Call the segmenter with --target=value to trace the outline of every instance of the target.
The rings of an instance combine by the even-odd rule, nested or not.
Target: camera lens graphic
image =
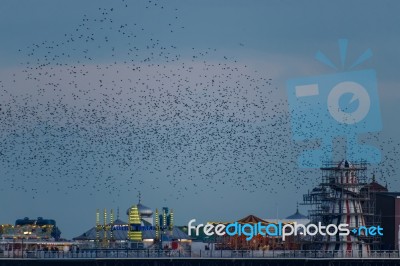
[[[369,95],[365,88],[358,83],[354,82],[346,81],[338,84],[332,89],[328,96],[328,109],[333,118],[340,123],[347,124],[354,124],[359,122],[363,120],[367,115],[370,109],[371,104]],[[349,105],[355,101],[359,100],[358,108],[352,112],[346,112],[342,110],[339,103],[340,99],[344,94],[352,94],[353,96],[348,104]]]

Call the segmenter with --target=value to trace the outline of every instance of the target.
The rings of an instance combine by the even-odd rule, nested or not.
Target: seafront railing
[[[371,251],[367,253],[363,253],[358,251],[332,251],[310,250],[222,250],[203,250],[195,251],[179,249],[175,250],[127,249],[86,249],[77,251],[23,251],[19,250],[15,251],[4,251],[0,256],[4,258],[27,258],[50,259],[75,259],[80,258],[84,259],[97,258],[400,258],[400,252],[396,250],[389,251],[385,250],[381,250]]]

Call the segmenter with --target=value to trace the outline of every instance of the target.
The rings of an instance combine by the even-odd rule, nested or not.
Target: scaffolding
[[[309,218],[314,225],[321,221],[322,225],[346,223],[349,224],[348,229],[351,231],[362,226],[368,227],[379,224],[380,217],[376,215],[375,206],[374,194],[370,192],[370,188],[367,182],[367,163],[364,161],[353,163],[344,160],[339,163],[325,162],[321,168],[321,181],[319,185],[303,196],[303,205],[310,205]],[[360,235],[352,234],[343,237],[335,236],[323,236],[318,234],[311,237],[305,237],[302,244],[304,248],[310,249],[337,250],[369,252],[372,249],[379,249],[380,237],[368,235],[363,231]]]

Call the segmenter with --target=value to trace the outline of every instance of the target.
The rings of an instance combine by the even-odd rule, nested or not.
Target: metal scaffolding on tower
[[[337,225],[342,223],[349,224],[349,230],[357,229],[363,226],[367,227],[378,224],[380,217],[375,214],[375,201],[372,197],[367,182],[367,163],[363,161],[352,163],[344,160],[339,163],[327,162],[320,168],[321,172],[321,181],[318,186],[303,196],[303,205],[310,205],[309,216],[312,223],[316,224],[320,221],[322,225],[335,224]],[[321,249],[330,251],[361,252],[368,252],[372,249],[379,249],[380,238],[376,236],[371,236],[360,230],[360,235],[353,233],[347,236],[341,236],[337,235],[333,236],[316,234],[315,236],[310,236],[303,239],[303,248],[312,249]]]

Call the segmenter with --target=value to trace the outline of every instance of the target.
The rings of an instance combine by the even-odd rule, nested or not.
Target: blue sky
[[[56,219],[65,237],[70,238],[93,226],[96,208],[120,208],[121,218],[125,219],[125,209],[137,201],[138,190],[142,192],[143,203],[155,209],[166,205],[176,210],[177,223],[184,224],[193,217],[199,220],[234,220],[251,213],[264,218],[284,217],[292,213],[305,192],[317,183],[319,171],[298,169],[295,162],[300,149],[291,139],[286,90],[286,81],[292,78],[334,73],[336,72],[313,58],[319,49],[339,65],[340,60],[337,39],[349,39],[348,62],[352,62],[369,47],[374,56],[356,69],[376,69],[383,125],[383,132],[362,136],[370,143],[381,147],[385,160],[381,165],[372,166],[370,172],[375,171],[382,182],[385,178],[393,191],[399,187],[398,149],[400,128],[395,122],[400,100],[398,67],[400,44],[398,6],[396,1],[145,1],[2,1],[0,5],[0,104],[6,115],[2,119],[1,173],[2,185],[0,200],[4,203],[0,217],[0,223],[12,223],[16,218],[42,216]],[[335,158],[340,159],[343,140],[339,140]]]

